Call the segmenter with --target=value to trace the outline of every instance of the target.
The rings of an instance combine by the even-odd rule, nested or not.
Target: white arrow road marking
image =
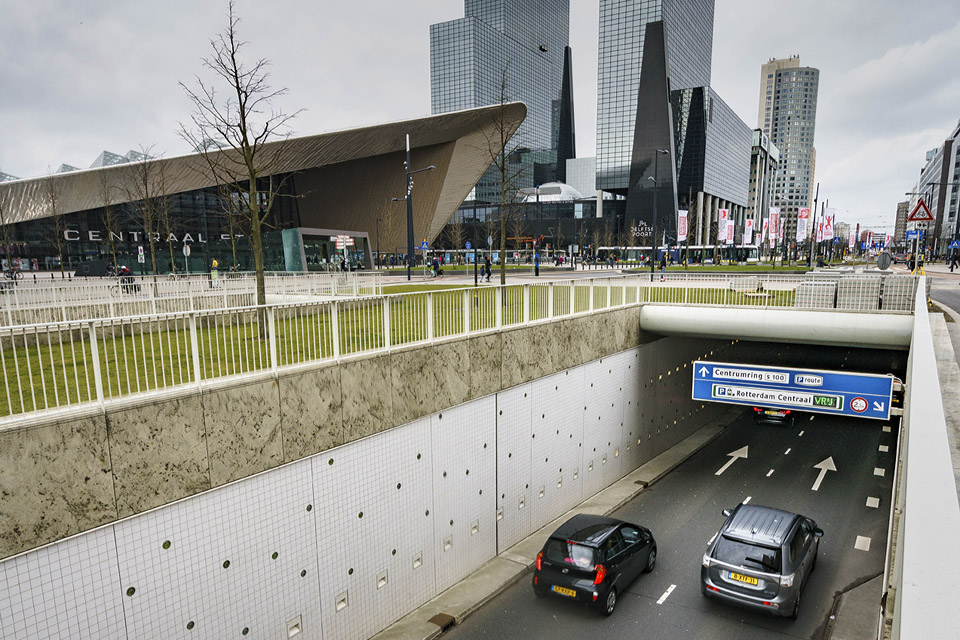
[[[708,375],[709,371],[709,369],[705,367],[702,367],[700,371],[701,375],[705,377]]]
[[[812,487],[812,491],[818,491],[820,486],[828,471],[836,471],[837,469],[833,460],[832,456],[813,466],[821,471]]]
[[[873,404],[874,410],[875,410],[879,412],[884,412],[885,410],[885,402],[880,402],[874,401]]]
[[[657,602],[658,605],[663,603],[666,600],[676,587],[673,583],[664,593]]]
[[[719,476],[725,472],[738,458],[748,458],[748,446],[741,447],[742,448],[728,454],[727,455],[731,458],[714,474]]]

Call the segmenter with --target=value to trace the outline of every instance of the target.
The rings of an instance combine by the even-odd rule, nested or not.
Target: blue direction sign
[[[922,230],[908,230],[906,233],[906,239],[911,240],[918,239],[922,237]]]
[[[819,413],[885,420],[889,419],[894,376],[884,375],[775,367],[747,364],[720,363],[697,361],[694,368],[692,397],[696,400],[797,410]]]
[[[472,248],[472,245],[470,241],[468,239],[465,244],[465,248],[468,250]]]

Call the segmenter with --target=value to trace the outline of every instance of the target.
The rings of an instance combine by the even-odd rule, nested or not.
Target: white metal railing
[[[762,279],[759,287],[752,280],[747,291],[735,277],[689,278],[650,282],[646,274],[501,286],[491,286],[340,299],[306,295],[298,301],[267,305],[193,309],[126,317],[106,317],[0,328],[0,360],[5,392],[0,397],[0,422],[15,423],[52,412],[102,410],[107,404],[161,393],[187,391],[245,376],[269,376],[287,368],[415,344],[592,313],[599,310],[654,303],[793,307],[806,280],[801,277]],[[748,294],[771,294],[754,300]]]
[[[250,306],[256,303],[256,274],[226,272],[214,279],[205,274],[172,277],[168,275],[119,278],[26,279],[0,281],[0,326],[8,326],[113,317],[147,315],[206,309]],[[266,294],[278,301],[381,295],[383,275],[377,272],[345,273],[270,273],[265,276]]]

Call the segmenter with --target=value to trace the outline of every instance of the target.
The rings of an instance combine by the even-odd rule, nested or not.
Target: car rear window
[[[547,544],[545,554],[548,560],[554,563],[570,565],[587,571],[591,571],[595,569],[595,549],[577,543],[555,539],[550,539]]]
[[[747,543],[722,536],[718,542],[713,557],[725,563],[749,569],[778,574],[781,572],[781,550]]]

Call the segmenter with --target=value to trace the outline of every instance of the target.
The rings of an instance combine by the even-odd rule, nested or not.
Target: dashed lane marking
[[[886,445],[879,445],[879,452],[884,452],[884,453],[889,451],[889,447]]]
[[[805,431],[801,430],[798,437],[802,437],[804,435]]]
[[[858,535],[856,539],[855,545],[855,549],[863,551],[869,551],[871,541],[871,537],[860,536]]]
[[[815,416],[811,415],[809,418],[810,421],[813,421]]]
[[[793,448],[788,448],[784,453],[784,455],[789,455],[792,449]]]
[[[878,508],[880,500],[876,497],[868,497],[866,501],[866,506],[870,508]]]
[[[877,476],[881,476],[881,477],[885,475],[885,469],[881,468],[875,468],[873,473]]]
[[[748,504],[752,498],[752,496],[748,496],[743,500],[742,504]]]
[[[664,593],[657,602],[658,605],[662,604],[666,600],[676,587],[673,583]]]
[[[774,469],[770,469],[766,475],[766,477],[769,477],[774,473]]]
[[[883,426],[882,429],[882,431],[886,433],[890,433],[891,431],[891,427],[889,426]]]

